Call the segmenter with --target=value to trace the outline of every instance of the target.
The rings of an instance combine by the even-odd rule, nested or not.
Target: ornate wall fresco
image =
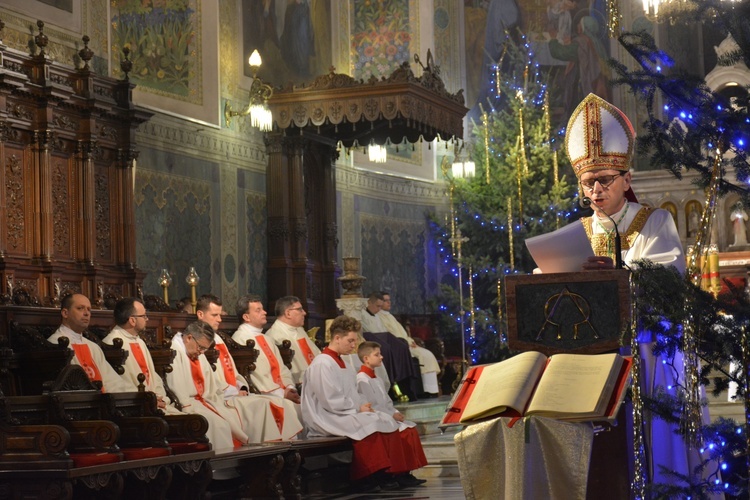
[[[211,170],[216,171],[216,165],[160,151],[142,150],[136,175],[135,198],[137,249],[137,262],[140,269],[148,274],[143,284],[144,293],[161,295],[161,290],[156,281],[162,268],[167,268],[174,279],[169,291],[171,299],[175,300],[190,294],[185,278],[192,265],[201,279],[198,288],[199,293],[221,293],[212,287],[212,242],[219,237],[211,223],[216,180],[212,180]]]
[[[522,32],[526,34],[537,63],[553,70],[551,88],[561,90],[550,98],[552,114],[567,117],[584,96],[592,92],[608,100],[612,99],[606,83],[610,75],[606,61],[609,56],[609,43],[606,26],[607,13],[605,2],[582,0],[554,0],[550,2],[520,2],[516,0],[495,0],[485,1],[473,0],[464,2],[464,27],[466,55],[467,106],[471,108],[470,116],[476,119],[480,114],[479,103],[487,108],[487,101],[493,94],[492,81],[507,68],[501,64],[499,74],[493,71],[493,66],[503,59],[506,32],[519,41]]]
[[[242,65],[244,74],[248,79],[252,77],[252,71],[247,62],[251,53],[257,49],[264,60],[258,76],[275,85],[310,83],[314,76],[327,73],[332,61],[331,0],[243,0],[240,6],[240,12],[242,39]]]
[[[128,47],[132,67],[128,77],[138,86],[133,98],[137,103],[215,125],[219,125],[218,80],[218,0],[113,0],[110,7],[112,40],[111,46],[112,76],[123,77],[119,62],[124,58],[122,47]]]
[[[411,8],[409,0],[374,1],[369,0],[352,0],[350,13],[351,19],[351,68],[353,77],[366,80],[372,77],[379,78],[389,76],[401,63],[410,61],[415,49],[419,47],[418,38],[417,8]]]
[[[362,259],[361,263],[362,274],[368,278],[363,288],[369,293],[378,290],[391,291],[394,302],[398,304],[400,310],[415,312],[425,312],[426,297],[424,269],[425,265],[425,254],[426,226],[424,220],[397,219],[393,217],[360,214],[361,230]]]

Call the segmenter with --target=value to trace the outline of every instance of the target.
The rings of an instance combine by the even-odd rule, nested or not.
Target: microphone
[[[617,224],[613,218],[602,209],[592,202],[591,197],[585,196],[579,199],[579,205],[583,208],[592,208],[607,217],[613,223],[615,234],[615,269],[622,269],[623,267],[621,248],[621,236]]]

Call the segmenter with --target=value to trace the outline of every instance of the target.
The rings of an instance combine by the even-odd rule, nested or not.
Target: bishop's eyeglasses
[[[594,189],[596,182],[599,182],[602,188],[607,189],[614,183],[617,178],[623,176],[628,172],[622,172],[612,175],[603,175],[601,176],[583,180],[580,181],[580,184],[586,189],[590,191]]]

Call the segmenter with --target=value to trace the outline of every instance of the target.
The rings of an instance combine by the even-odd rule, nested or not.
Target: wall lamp
[[[249,58],[249,64],[253,72],[253,80],[249,92],[249,102],[247,108],[241,111],[236,111],[232,110],[229,101],[226,101],[224,113],[226,126],[230,127],[232,117],[250,115],[251,119],[251,125],[258,128],[264,132],[272,130],[273,120],[272,114],[267,104],[273,93],[273,88],[264,82],[256,75],[262,63],[261,56],[256,48]]]

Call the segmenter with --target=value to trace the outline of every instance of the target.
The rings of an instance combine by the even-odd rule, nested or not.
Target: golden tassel
[[[509,243],[510,267],[511,272],[515,271],[514,270],[514,252],[513,248],[514,244],[513,235],[513,227],[512,204],[512,200],[509,196],[507,205],[508,211],[508,221]]]
[[[645,498],[645,488],[648,483],[644,442],[643,413],[643,403],[641,395],[641,359],[637,331],[638,331],[637,304],[638,295],[633,279],[634,274],[630,273],[629,278],[631,297],[631,345],[632,363],[631,372],[632,382],[631,386],[632,394],[633,436],[634,464],[634,475],[632,483],[632,493],[635,498],[641,499]]]
[[[607,26],[610,38],[617,38],[620,25],[621,15],[619,11],[619,4],[618,0],[607,0],[608,20]]]
[[[473,272],[471,264],[469,267],[469,290],[470,300],[469,304],[470,310],[470,338],[474,339],[476,334],[475,321],[474,301],[473,280]]]
[[[693,314],[693,304],[687,302],[685,305],[689,313],[683,327],[684,384],[686,395],[686,400],[681,421],[682,428],[688,441],[699,445],[702,423],[701,399],[699,378],[700,362],[697,351],[700,340],[698,333],[695,329],[695,324]],[[711,179],[707,192],[706,202],[696,237],[695,243],[688,262],[688,272],[694,285],[699,286],[703,271],[701,264],[701,257],[706,255],[710,241],[711,228],[715,219],[718,190],[721,179],[722,148],[720,144],[716,150]],[[708,265],[708,258],[704,258],[704,265]]]
[[[497,278],[497,302],[498,320],[502,320],[503,316],[502,309],[502,291],[501,278]]]
[[[544,94],[543,109],[543,117],[545,128],[545,132],[546,136],[545,138],[545,142],[549,143],[551,136],[551,122],[549,108],[549,93],[546,89]]]
[[[482,109],[482,121],[484,129],[484,138],[485,158],[485,162],[486,184],[490,185],[490,166],[489,159],[490,155],[489,146],[489,118],[487,113]]]
[[[519,144],[521,157],[523,166],[523,170],[524,174],[528,175],[529,171],[528,164],[528,160],[526,155],[525,144],[524,124],[523,107],[524,107],[523,94],[519,92],[518,97],[521,104],[519,108]]]
[[[519,218],[521,225],[523,222],[523,207],[522,184],[522,176],[519,152],[516,156],[517,176],[517,191],[519,202]],[[517,146],[520,141],[520,136],[517,140]]]

